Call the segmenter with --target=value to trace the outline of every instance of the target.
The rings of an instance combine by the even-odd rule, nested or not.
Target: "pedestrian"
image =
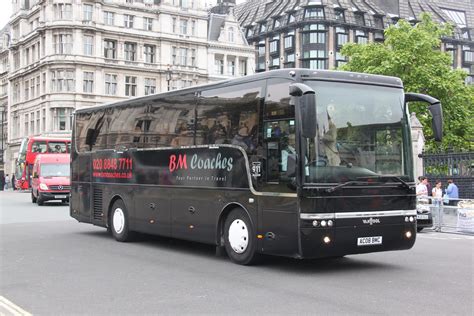
[[[12,188],[15,192],[16,188],[16,178],[14,174],[13,173],[11,181],[12,184]]]
[[[436,207],[440,207],[443,195],[442,184],[440,180],[436,180],[435,185],[435,186],[432,190],[432,198],[433,203],[432,204]]]
[[[9,174],[6,174],[4,182],[5,183],[4,188],[5,191],[7,191],[9,187],[10,181]]]
[[[448,186],[446,190],[446,193],[449,199],[449,205],[452,206],[456,206],[458,202],[459,197],[459,193],[457,185],[456,185],[452,179],[449,179],[448,182]]]
[[[420,176],[419,179],[420,182],[419,183],[416,187],[416,196],[418,197],[418,201],[423,202],[428,202],[426,197],[428,196],[428,191],[427,186],[428,180],[426,177],[422,176]]]

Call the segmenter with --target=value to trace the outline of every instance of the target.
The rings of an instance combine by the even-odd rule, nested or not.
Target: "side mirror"
[[[314,90],[308,86],[299,82],[294,84],[290,85],[290,95],[297,97],[297,105],[299,109],[301,119],[302,129],[302,136],[308,138],[312,138],[316,137],[316,131],[317,133],[316,125],[317,123],[316,118],[316,99]]]
[[[430,96],[422,94],[414,93],[405,93],[405,103],[416,101],[429,103],[430,104],[429,108],[428,108],[432,116],[432,129],[435,141],[441,141],[443,136],[443,118],[442,107],[440,101]]]

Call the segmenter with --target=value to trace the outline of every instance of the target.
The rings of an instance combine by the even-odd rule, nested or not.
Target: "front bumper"
[[[40,191],[39,194],[39,198],[44,201],[56,200],[60,200],[69,201],[70,191],[54,191],[48,192]]]

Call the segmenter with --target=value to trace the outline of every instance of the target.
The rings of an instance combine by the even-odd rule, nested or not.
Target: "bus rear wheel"
[[[128,212],[122,200],[117,200],[113,204],[109,218],[109,225],[111,228],[112,234],[117,241],[124,242],[130,241],[133,238],[132,233],[129,229],[129,221]]]
[[[246,212],[240,208],[236,208],[226,217],[224,228],[224,239],[226,252],[231,260],[235,263],[243,265],[249,265],[255,263],[257,259],[255,234],[250,220]]]

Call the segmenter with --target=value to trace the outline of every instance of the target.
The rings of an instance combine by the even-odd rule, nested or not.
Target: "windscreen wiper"
[[[362,185],[360,184],[365,185],[369,184],[368,183],[367,181],[348,181],[343,183],[342,183],[330,188],[326,189],[327,194],[328,193],[332,193],[341,188],[350,185],[355,185],[353,184]]]
[[[357,179],[364,179],[369,180],[367,179],[385,180],[385,182],[389,181],[390,180],[394,182],[398,182],[401,183],[402,186],[408,190],[410,189],[410,185],[405,181],[399,177],[397,176],[388,176],[379,175],[375,176],[360,177]]]

